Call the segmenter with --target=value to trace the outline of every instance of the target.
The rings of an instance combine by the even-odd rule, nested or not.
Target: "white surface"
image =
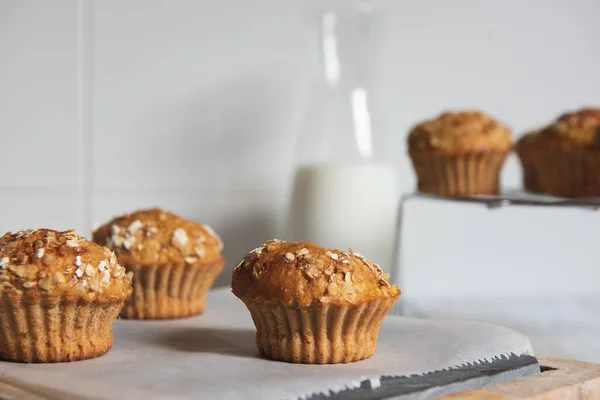
[[[293,171],[293,148],[311,86],[311,75],[319,70],[318,9],[349,1],[205,0],[101,0],[90,6],[93,37],[87,45],[93,53],[93,126],[95,178],[93,221],[148,204],[161,205],[211,224],[224,235],[229,268],[257,244],[274,235]],[[563,110],[586,104],[600,104],[600,81],[597,73],[600,2],[593,0],[534,0],[528,1],[428,0],[416,2],[378,1],[372,60],[373,86],[370,96],[375,134],[383,134],[389,154],[397,160],[400,186],[404,192],[413,190],[415,179],[403,144],[410,124],[447,108],[479,106],[509,124],[518,134],[551,118]],[[0,0],[0,140],[5,168],[0,181],[3,188],[2,230],[33,226],[80,227],[71,193],[64,193],[63,186],[75,185],[77,163],[75,140],[77,89],[76,85],[77,1]],[[411,234],[417,255],[430,244],[440,227],[451,226],[449,243],[467,243],[471,249],[458,266],[462,274],[482,273],[481,260],[490,260],[489,235],[500,235],[524,242],[535,233],[522,226],[525,216],[499,219],[492,230],[484,230],[480,215],[461,214],[460,220],[442,210],[420,214]],[[556,221],[552,229],[564,236],[554,253],[563,249],[569,258],[553,256],[527,266],[538,271],[568,272],[597,282],[600,270],[588,268],[594,248],[579,249],[585,237],[595,238],[586,227],[580,238],[578,226],[586,226],[589,214],[580,213]],[[445,257],[430,256],[412,263],[434,270],[440,282],[458,275]],[[520,185],[520,168],[512,156],[503,174],[503,183],[512,186]],[[532,218],[540,225],[552,218],[549,209]],[[512,252],[521,259],[531,257],[519,246]],[[226,269],[218,283],[226,284],[230,272]],[[35,196],[24,190],[20,186],[34,186]],[[66,194],[55,201],[54,189]],[[505,244],[498,244],[499,252],[507,252]]]
[[[332,365],[305,365],[276,362],[259,358],[254,339],[255,330],[246,307],[225,288],[209,294],[206,314],[199,317],[169,321],[117,321],[114,328],[115,338],[113,349],[107,354],[96,359],[74,363],[47,365],[23,365],[8,363],[0,363],[1,374],[96,398],[154,398],[275,399],[290,398],[358,386],[362,380],[378,378],[382,376],[402,376],[443,369],[504,354],[532,354],[530,343],[526,337],[507,328],[472,322],[421,320],[389,316],[382,325],[376,354],[370,359],[355,363]]]
[[[514,206],[491,210],[482,205],[450,202],[426,199],[413,199],[406,202],[403,213],[401,272],[398,283],[406,299],[424,300],[431,297],[470,297],[474,299],[525,297],[558,297],[584,295],[591,296],[599,293],[595,277],[598,272],[596,244],[600,241],[600,212],[585,209]]]
[[[416,315],[420,317],[469,319],[499,324],[509,327],[527,335],[531,341],[536,355],[569,358],[596,363],[600,363],[600,322],[598,318],[600,307],[600,296],[588,297],[575,296],[553,297],[528,297],[469,299],[456,294],[454,298],[436,299],[423,299],[407,303],[408,315]]]
[[[325,165],[303,166],[296,170],[292,194],[282,237],[285,240],[312,241],[326,247],[347,249],[351,248],[380,265],[389,274],[395,234],[398,192],[395,172],[389,165],[365,163],[361,165]]]

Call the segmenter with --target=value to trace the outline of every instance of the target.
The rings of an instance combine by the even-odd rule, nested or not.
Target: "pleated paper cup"
[[[75,361],[99,357],[111,348],[113,341],[112,326],[125,301],[94,301],[90,302],[61,299],[32,299],[24,297],[15,297],[4,294],[0,308],[0,358],[4,360],[28,363],[49,363]]]
[[[473,195],[491,195],[498,194],[500,189],[500,171],[509,152],[487,152],[452,155],[433,153],[426,153],[412,152],[410,154],[417,177],[419,191],[443,196],[458,197]]]
[[[522,166],[523,174],[523,185],[525,190],[534,193],[544,193],[544,189],[541,183],[540,175],[542,166],[535,148],[527,147],[517,147],[516,152]]]
[[[269,359],[294,363],[323,364],[347,363],[369,358],[374,354],[380,327],[385,316],[396,300],[396,296],[378,299],[356,305],[344,305],[322,304],[305,307],[299,305],[271,304],[260,304],[255,301],[245,302],[250,312],[257,330],[256,343],[261,354]]]
[[[540,184],[544,192],[555,196],[572,198],[591,197],[600,197],[600,149],[580,148],[565,148],[557,146],[544,146],[536,150],[536,163],[538,167]]]
[[[169,264],[147,265],[125,265],[126,271],[133,271],[133,294],[127,300],[120,314],[122,318],[139,319],[166,319],[177,318],[200,314],[204,311],[206,296],[214,281],[224,266],[224,259],[220,259],[213,262],[197,263],[190,264],[182,262]]]

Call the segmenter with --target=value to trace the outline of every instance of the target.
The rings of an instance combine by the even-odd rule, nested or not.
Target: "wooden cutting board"
[[[596,364],[567,359],[559,359],[547,357],[537,357],[542,369],[542,373],[521,378],[506,382],[464,392],[438,397],[437,400],[486,400],[490,399],[495,400],[587,400],[600,399],[600,365]]]
[[[459,399],[470,400],[585,400],[600,399],[600,365],[572,360],[546,357],[537,357],[544,371],[539,374],[516,379],[512,381],[506,382],[464,392],[438,397],[437,400],[455,400]],[[29,384],[13,378],[0,377],[0,397],[7,400],[18,399],[51,400],[83,400],[83,398],[59,391],[36,385]]]

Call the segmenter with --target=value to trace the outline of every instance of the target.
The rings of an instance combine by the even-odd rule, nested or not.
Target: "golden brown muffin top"
[[[516,150],[518,151],[521,149],[527,148],[531,146],[536,144],[539,140],[540,134],[540,130],[538,129],[539,130],[535,130],[528,132],[527,132],[520,137],[517,141],[515,145]]]
[[[249,253],[233,270],[232,291],[239,298],[246,301],[282,302],[286,304],[298,304],[302,306],[327,303],[338,304],[357,304],[377,298],[399,296],[400,292],[395,285],[391,285],[387,282],[388,278],[377,265],[351,250],[347,252],[338,249],[332,250],[321,247],[311,242],[290,242],[271,240]]]
[[[23,295],[32,298],[58,298],[81,299],[85,301],[112,301],[124,299],[132,293],[131,276],[117,262],[115,255],[111,251],[81,237],[73,230],[61,232],[47,229],[37,229],[35,230],[22,230],[15,233],[7,233],[0,238],[0,293],[15,297]]]
[[[126,265],[152,265],[184,262],[191,264],[199,262],[210,262],[221,258],[222,242],[218,235],[207,225],[200,224],[183,218],[175,214],[156,208],[133,212],[116,218],[95,230],[93,234],[94,241],[115,251],[120,262]]]
[[[566,113],[562,115],[553,122],[540,130],[537,139],[540,143],[557,145],[562,146],[572,146],[579,147],[596,146],[600,145],[600,108],[584,108],[577,111]]]
[[[452,154],[463,152],[478,152],[497,151],[501,152],[510,151],[514,141],[510,130],[506,127],[480,111],[460,111],[458,112],[445,112],[434,118],[415,125],[409,133],[408,144],[410,152],[420,152],[439,151]]]

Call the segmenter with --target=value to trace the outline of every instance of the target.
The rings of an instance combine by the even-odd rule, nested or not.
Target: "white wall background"
[[[12,230],[24,227],[78,228],[87,232],[90,222],[101,223],[115,214],[155,204],[214,226],[224,237],[229,268],[258,243],[275,235],[276,225],[283,206],[293,164],[293,146],[312,79],[318,71],[318,15],[327,5],[340,5],[344,1],[144,0],[0,0],[0,142],[3,170],[0,181],[0,229]],[[413,122],[449,108],[476,107],[486,110],[514,128],[516,134],[547,121],[560,112],[587,104],[600,104],[600,23],[600,2],[592,0],[556,1],[429,0],[408,2],[391,0],[376,3],[378,54],[373,58],[375,105],[381,134],[386,134],[396,157],[403,191],[412,191],[415,182],[404,144],[406,131]],[[407,270],[405,293],[433,296],[459,292],[466,295],[593,294],[599,277],[595,248],[600,238],[597,214],[575,210],[498,210],[493,213],[471,207],[424,203],[407,208],[403,264]],[[513,187],[520,184],[520,167],[513,156],[504,170],[504,184]],[[85,195],[92,196],[92,210],[85,209]],[[230,277],[226,271],[218,281],[225,284]]]

